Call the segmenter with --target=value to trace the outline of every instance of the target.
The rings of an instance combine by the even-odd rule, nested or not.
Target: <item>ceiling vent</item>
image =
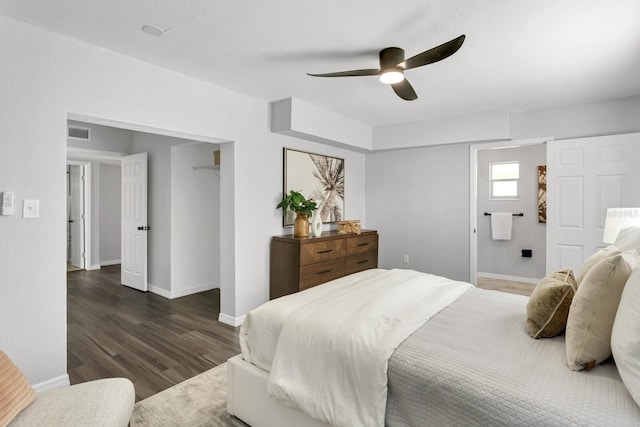
[[[69,138],[82,140],[89,141],[90,139],[90,129],[73,126],[68,126],[68,136]]]

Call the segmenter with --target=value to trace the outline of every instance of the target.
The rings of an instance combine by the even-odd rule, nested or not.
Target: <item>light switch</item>
[[[27,199],[23,199],[23,218],[30,219],[39,218],[39,200]]]

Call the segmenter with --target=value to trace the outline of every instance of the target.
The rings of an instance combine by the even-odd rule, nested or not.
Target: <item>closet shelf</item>
[[[208,169],[217,170],[221,169],[219,165],[207,165],[205,166],[192,166],[193,170],[204,169]]]

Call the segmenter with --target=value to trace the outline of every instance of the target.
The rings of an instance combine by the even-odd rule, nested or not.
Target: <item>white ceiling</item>
[[[270,101],[294,97],[374,126],[497,109],[519,111],[640,95],[640,0],[393,0],[139,0],[0,0],[0,13],[94,44],[240,92]],[[407,58],[465,33],[466,41],[456,54],[438,63],[411,70],[405,74],[420,98],[413,102],[403,101],[374,77],[316,78],[307,76],[306,72],[319,73],[378,67],[378,50],[394,45],[405,49]],[[164,37],[151,37],[140,30],[146,23],[167,29]]]

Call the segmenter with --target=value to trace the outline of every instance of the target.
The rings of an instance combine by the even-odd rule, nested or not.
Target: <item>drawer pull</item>
[[[329,269],[327,270],[322,271],[315,273],[318,275],[322,275],[330,272],[334,269]]]
[[[368,243],[360,243],[356,246],[362,247],[363,246],[367,246],[370,244]]]
[[[357,264],[364,264],[370,261],[366,260],[361,260],[363,261],[358,261]]]
[[[329,250],[317,251],[318,255],[319,254],[329,253],[333,251],[333,249],[327,249]]]

